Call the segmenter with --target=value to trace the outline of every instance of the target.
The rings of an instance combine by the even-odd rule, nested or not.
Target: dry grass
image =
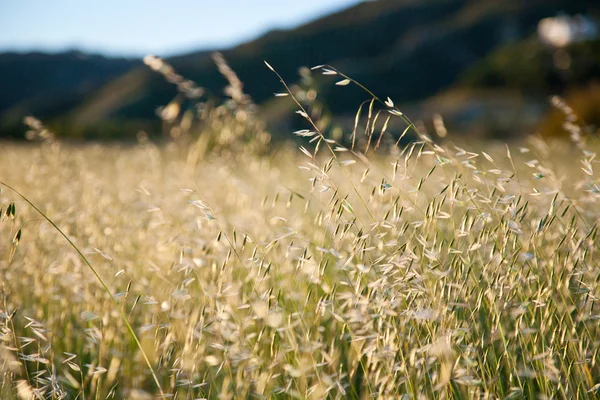
[[[303,110],[309,130],[297,133],[315,146],[301,152],[283,148],[266,157],[251,151],[225,151],[198,158],[196,143],[157,146],[149,143],[127,148],[88,145],[77,147],[52,142],[36,146],[2,145],[0,177],[21,191],[73,239],[109,287],[149,357],[165,396],[180,399],[217,398],[595,398],[600,376],[598,362],[599,336],[597,234],[600,206],[594,154],[578,137],[579,147],[553,146],[536,139],[523,147],[487,146],[485,152],[434,144],[426,136],[401,150],[395,146],[383,156],[326,139],[308,109]],[[0,255],[0,394],[2,398],[151,399],[160,394],[144,358],[110,297],[79,256],[42,217],[6,189],[1,193]],[[404,118],[389,100],[376,107],[366,103],[358,131],[365,129],[374,147],[388,115]],[[20,242],[12,240],[22,227]]]

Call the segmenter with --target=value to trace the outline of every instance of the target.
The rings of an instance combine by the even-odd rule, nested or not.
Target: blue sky
[[[159,55],[171,55],[198,49],[230,46],[259,35],[270,29],[292,27],[315,18],[360,2],[359,0],[183,0],[176,1],[134,0],[0,0],[0,51],[14,50],[21,51],[35,50],[58,51],[69,49],[77,49],[115,55],[126,55],[139,56],[151,53]]]

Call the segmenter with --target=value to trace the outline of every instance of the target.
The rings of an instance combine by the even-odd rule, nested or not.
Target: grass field
[[[438,146],[425,137],[405,147],[366,155],[309,132],[300,132],[306,151],[281,146],[261,156],[252,151],[232,151],[197,157],[187,146],[143,144],[128,147],[47,143],[36,145],[1,145],[0,180],[21,192],[61,229],[84,255],[85,261],[47,220],[6,186],[0,195],[3,217],[0,226],[0,396],[4,399],[300,398],[383,398],[596,398],[600,376],[598,361],[600,311],[598,305],[600,270],[597,261],[600,202],[593,151],[583,145],[551,144],[536,138],[520,145],[452,146],[450,138]],[[318,151],[307,144],[312,137],[319,145]]]

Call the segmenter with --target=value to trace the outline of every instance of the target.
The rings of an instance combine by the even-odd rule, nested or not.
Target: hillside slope
[[[499,1],[461,0],[381,0],[365,2],[291,30],[270,32],[259,38],[222,52],[245,85],[245,90],[260,104],[272,98],[272,94],[280,89],[279,83],[262,62],[267,59],[290,83],[298,79],[298,67],[329,63],[348,73],[378,94],[391,97],[397,102],[413,102],[428,98],[463,81],[463,76],[473,66],[504,46],[510,46],[532,36],[540,19],[560,13],[598,13],[599,7],[586,0],[505,0]],[[126,74],[104,82],[101,88],[82,93],[66,90],[73,95],[57,113],[42,100],[33,103],[52,121],[61,121],[60,127],[67,135],[75,124],[77,136],[101,131],[103,125],[110,125],[114,134],[119,134],[118,127],[130,129],[126,121],[153,121],[156,107],[167,103],[176,93],[175,88],[143,66],[136,67],[130,62],[120,65]],[[175,57],[169,60],[180,74],[206,88],[209,95],[220,96],[225,83],[207,52],[198,52]],[[343,95],[332,93],[332,85],[323,85],[318,95],[336,113],[353,112],[364,96],[355,88],[345,87]],[[44,88],[21,101],[44,96],[56,97],[51,87]],[[0,102],[0,125],[8,126],[4,121]]]
[[[33,113],[42,118],[54,119],[74,109],[86,98],[94,94],[100,87],[135,67],[141,65],[141,61],[118,58],[109,58],[72,51],[58,54],[30,53],[8,53],[0,54],[0,131],[5,133],[15,126],[19,126],[24,115]]]

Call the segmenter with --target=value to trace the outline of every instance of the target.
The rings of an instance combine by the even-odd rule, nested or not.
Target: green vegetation
[[[555,66],[554,53],[545,47],[534,37],[515,44],[505,46],[494,52],[468,70],[463,78],[463,84],[475,88],[500,89],[512,89],[519,90],[522,94],[531,93],[548,96],[557,93],[562,93],[570,88],[583,86],[597,79],[600,74],[600,40],[577,43],[573,44],[562,51],[568,59],[569,67],[562,70]]]
[[[383,101],[362,89],[368,98],[357,115],[354,131],[340,132],[321,120],[320,104],[304,91],[282,84],[280,101],[293,101],[306,128],[295,132],[301,152],[283,145],[273,147],[250,98],[244,92],[237,76],[218,55],[217,67],[228,82],[226,102],[183,108],[181,95],[190,100],[200,92],[161,59],[146,58],[147,65],[178,85],[180,96],[159,113],[172,140],[159,147],[140,134],[138,144],[127,148],[107,145],[76,146],[59,142],[37,119],[27,119],[30,138],[43,141],[38,146],[13,144],[2,146],[1,179],[26,195],[27,202],[5,187],[1,194],[0,255],[0,396],[4,399],[128,399],[339,398],[596,398],[600,379],[598,305],[600,271],[596,258],[600,205],[594,148],[571,109],[557,97],[553,104],[564,113],[574,145],[566,146],[534,138],[520,146],[455,146],[451,135],[441,145],[415,127],[389,99]],[[360,84],[329,66],[314,69],[336,78],[338,95]],[[396,146],[400,138],[411,135],[416,139],[404,147]],[[54,223],[77,247],[63,240]],[[35,203],[48,220],[27,204]]]

